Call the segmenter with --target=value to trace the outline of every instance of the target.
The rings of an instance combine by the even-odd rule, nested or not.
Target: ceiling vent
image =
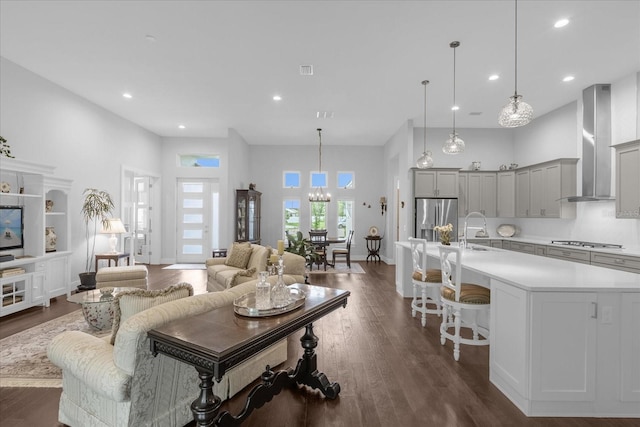
[[[300,71],[300,75],[305,76],[310,76],[314,74],[313,71],[313,65],[300,65],[299,69]]]
[[[334,116],[334,112],[332,111],[319,111],[316,113],[316,117],[319,119],[332,119]]]

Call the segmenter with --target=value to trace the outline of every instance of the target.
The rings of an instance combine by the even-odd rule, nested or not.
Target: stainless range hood
[[[583,119],[582,142],[582,196],[567,197],[569,202],[598,201],[614,200],[611,195],[611,84],[596,84],[583,90]]]

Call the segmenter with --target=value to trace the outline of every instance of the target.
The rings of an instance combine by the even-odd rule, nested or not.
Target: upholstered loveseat
[[[63,387],[59,408],[59,422],[73,427],[106,426],[120,427],[127,426],[183,426],[193,419],[189,404],[199,395],[199,380],[195,368],[163,355],[151,355],[147,331],[176,320],[190,317],[219,307],[232,305],[234,299],[255,289],[251,283],[245,283],[224,291],[183,297],[137,312],[126,318],[119,319],[117,313],[114,325],[119,325],[112,345],[110,337],[100,338],[78,331],[67,331],[55,337],[48,348],[48,358],[63,370]],[[227,372],[220,383],[215,384],[214,393],[224,399],[229,398],[261,375],[266,365],[275,366],[285,361],[287,357],[286,340],[282,340]],[[143,303],[138,301],[128,302],[130,309]],[[126,293],[147,292],[151,291],[133,290]]]
[[[228,289],[240,284],[249,282],[255,286],[259,272],[267,269],[268,260],[275,250],[267,246],[247,243],[234,243],[228,253],[227,257],[210,258],[206,260],[207,276],[207,291],[212,292]],[[285,251],[283,256],[285,284],[301,283],[305,282],[305,261],[304,257]],[[272,276],[267,280],[273,284],[278,277]]]

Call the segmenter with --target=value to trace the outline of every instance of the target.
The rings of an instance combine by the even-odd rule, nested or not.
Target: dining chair
[[[440,329],[441,337],[441,344],[445,345],[447,339],[451,340],[454,345],[453,357],[458,362],[460,355],[460,344],[480,346],[489,344],[489,329],[478,325],[478,314],[484,311],[488,319],[490,308],[490,289],[476,284],[462,283],[461,278],[463,249],[458,246],[444,246],[439,246],[442,276],[441,298],[442,304],[442,321]],[[470,328],[472,332],[472,338],[462,338],[461,333],[461,328]],[[464,311],[469,312],[470,316],[463,316]],[[454,329],[453,333],[449,332],[452,327]],[[451,257],[455,263],[453,267]]]
[[[442,285],[442,275],[440,269],[427,269],[427,240],[409,237],[409,241],[411,246],[413,297],[411,304],[411,313],[414,318],[417,312],[422,313],[421,320],[422,326],[425,327],[427,322],[427,314],[435,314],[440,316],[442,312],[442,307],[440,299],[440,289]]]
[[[347,239],[345,248],[337,248],[332,250],[332,263],[335,269],[336,257],[345,256],[348,268],[351,268],[350,261],[351,260],[350,256],[351,246],[354,230],[350,230]]]
[[[326,272],[327,262],[326,252],[327,244],[327,229],[323,230],[311,230],[309,234],[316,265],[318,265],[318,269],[320,268],[320,264],[324,264],[324,269]],[[312,271],[314,262],[313,258],[310,263],[310,268]]]

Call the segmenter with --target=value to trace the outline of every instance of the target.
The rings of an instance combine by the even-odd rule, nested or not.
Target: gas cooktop
[[[583,241],[563,240],[552,240],[552,244],[572,246],[590,248],[606,248],[621,249],[623,245],[601,243],[587,242]]]

